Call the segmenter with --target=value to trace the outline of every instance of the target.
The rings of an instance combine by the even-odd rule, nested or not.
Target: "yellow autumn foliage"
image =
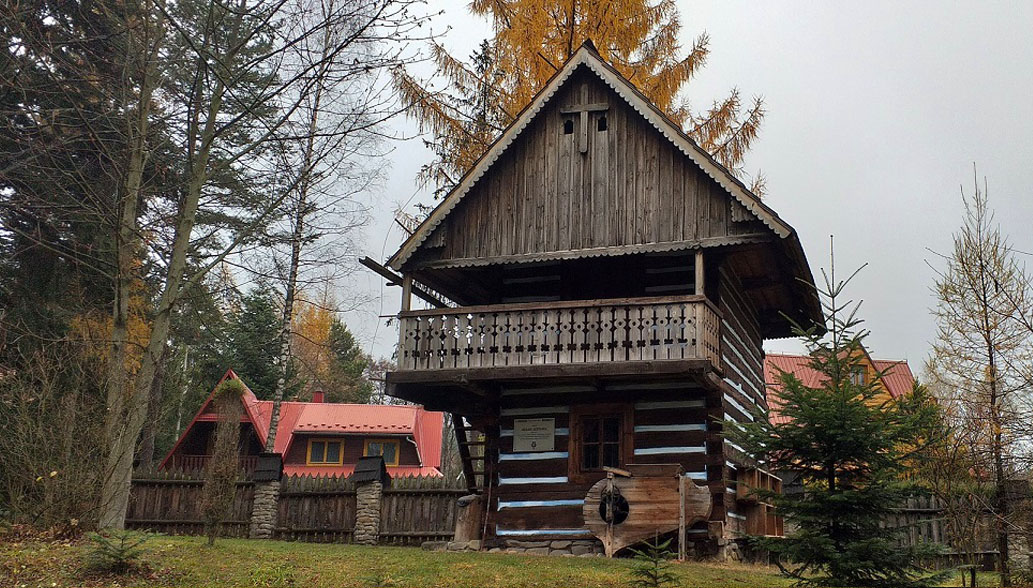
[[[91,311],[74,316],[70,322],[70,339],[82,343],[81,352],[84,358],[99,365],[107,363],[111,355],[112,347],[113,317],[109,312]],[[150,306],[145,291],[145,286],[141,280],[134,280],[130,287],[129,310],[127,328],[128,344],[126,350],[125,368],[129,374],[135,374],[139,368],[144,349],[148,344],[151,328],[149,317]]]
[[[441,93],[399,69],[394,79],[404,102],[424,130],[432,132],[438,161],[424,168],[420,178],[444,188],[453,185],[585,41],[592,41],[600,55],[634,84],[645,96],[685,130],[700,146],[733,172],[741,173],[744,155],[757,135],[764,115],[763,100],[755,98],[745,106],[737,88],[702,112],[694,112],[679,97],[685,86],[705,63],[709,53],[709,38],[704,32],[685,53],[679,39],[681,23],[674,0],[473,0],[469,6],[472,13],[490,20],[494,34],[469,63],[450,55],[439,43],[431,44],[431,58],[449,87]],[[764,187],[759,176],[752,187],[759,193]]]

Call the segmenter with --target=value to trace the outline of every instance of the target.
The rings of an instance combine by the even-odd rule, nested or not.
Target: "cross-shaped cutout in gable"
[[[609,108],[608,103],[587,103],[587,96],[588,92],[587,85],[582,84],[580,90],[581,99],[580,104],[576,104],[560,110],[561,114],[566,115],[580,115],[578,139],[579,152],[585,154],[588,150],[589,113],[598,112],[606,112]],[[598,130],[602,131],[606,130],[606,124],[603,120],[598,123]],[[573,122],[569,120],[564,123],[565,134],[570,134],[566,131]]]

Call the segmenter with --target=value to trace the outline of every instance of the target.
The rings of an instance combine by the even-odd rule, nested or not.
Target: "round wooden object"
[[[604,543],[607,555],[611,555],[626,547],[655,536],[678,530],[680,517],[679,492],[679,478],[674,476],[657,477],[616,477],[611,481],[628,503],[628,516],[622,523],[612,525],[612,531],[600,512],[602,497],[608,486],[609,480],[603,479],[592,486],[586,496],[583,511],[585,526]],[[685,521],[686,527],[709,518],[712,507],[712,499],[708,489],[687,479],[685,502]]]

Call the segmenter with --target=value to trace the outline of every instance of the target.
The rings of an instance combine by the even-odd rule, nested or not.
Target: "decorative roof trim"
[[[448,195],[415,230],[386,264],[396,270],[400,269],[453,209],[511,145],[556,93],[581,65],[585,65],[621,97],[637,112],[708,175],[780,237],[785,238],[793,234],[793,229],[778,217],[776,213],[765,205],[723,166],[718,163],[679,128],[674,122],[655,107],[622,75],[603,60],[587,41],[564,65],[514,121],[477,161]]]
[[[575,250],[531,253],[492,257],[445,259],[419,263],[414,267],[415,271],[426,269],[442,269],[540,262],[640,254],[662,253],[769,242],[775,239],[768,233],[761,234],[751,233],[728,237],[696,240],[638,244],[618,246],[595,247]]]

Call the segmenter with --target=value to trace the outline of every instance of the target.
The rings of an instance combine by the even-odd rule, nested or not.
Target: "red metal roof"
[[[779,425],[788,421],[779,414],[780,403],[776,394],[770,393],[781,389],[781,383],[778,376],[781,371],[793,373],[807,387],[816,388],[821,386],[823,377],[819,372],[810,367],[810,356],[770,353],[765,356],[764,367],[770,421]],[[875,370],[884,372],[882,382],[888,393],[895,399],[911,391],[915,381],[913,374],[906,360],[885,360],[871,359]]]
[[[280,416],[273,452],[285,454],[293,441],[295,433],[310,433],[363,434],[412,436],[419,454],[421,466],[400,466],[387,468],[392,477],[423,475],[440,475],[443,413],[427,411],[420,406],[404,405],[379,405],[283,401],[280,408]],[[246,385],[242,398],[247,419],[252,423],[261,444],[265,444],[271,418],[273,402],[259,400]],[[285,463],[284,470],[286,475],[350,475],[354,466],[346,465],[339,468],[293,466]],[[198,412],[190,426],[203,418],[211,401],[211,394]],[[189,426],[163,461],[161,467],[168,461],[190,429]],[[239,379],[232,370],[228,370],[219,383],[228,378]]]
[[[334,477],[350,476],[354,470],[355,464],[347,464],[339,467],[311,466],[284,464],[284,475],[289,476]],[[436,467],[394,466],[389,466],[387,470],[390,478],[434,476],[442,476],[440,470]]]

